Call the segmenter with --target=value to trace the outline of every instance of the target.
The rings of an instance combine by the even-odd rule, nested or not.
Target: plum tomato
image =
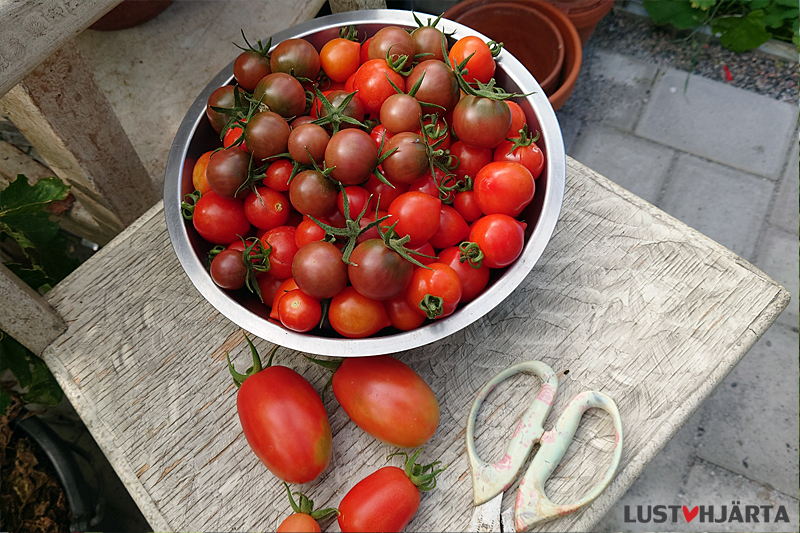
[[[359,42],[339,37],[328,41],[322,48],[320,52],[320,60],[321,66],[327,76],[332,80],[336,82],[346,82],[348,78],[356,72],[360,65],[360,58],[361,46]]]
[[[271,73],[270,64],[270,58],[254,50],[246,50],[241,53],[237,57],[234,63],[234,76],[238,84],[245,90],[249,92],[253,91],[260,80],[267,75]]]
[[[440,108],[423,105],[423,112],[427,114],[432,113],[446,113],[454,109],[460,98],[460,91],[456,77],[451,68],[441,61],[432,59],[422,61],[413,68],[405,83],[408,88],[413,87],[424,74],[424,78],[414,97],[421,102],[442,106]]]
[[[411,279],[413,268],[412,264],[395,251],[387,247],[382,239],[369,239],[357,245],[350,257],[351,264],[347,266],[347,273],[353,287],[361,294],[374,300],[386,300],[394,297],[404,292]]]
[[[422,115],[422,109],[420,103],[414,97],[407,94],[395,94],[388,97],[384,102],[380,109],[380,122],[390,133],[411,132],[420,129],[420,119]]]
[[[492,52],[488,45],[480,38],[473,36],[460,38],[453,46],[448,55],[450,61],[454,66],[458,65],[467,58],[469,59],[466,65],[468,72],[464,77],[465,81],[472,83],[477,80],[483,83],[488,83],[494,76],[496,65]]]
[[[455,270],[462,282],[462,292],[461,303],[467,303],[471,301],[485,289],[488,284],[490,276],[490,269],[483,263],[476,269],[465,257],[463,263],[461,259],[463,255],[459,247],[453,246],[441,251],[439,255],[438,261],[449,266]]]
[[[403,77],[388,66],[385,59],[371,59],[360,66],[353,81],[353,88],[357,93],[357,97],[363,105],[366,113],[377,113],[386,99],[397,93],[389,80],[397,86],[401,91],[405,90],[406,82]]]
[[[270,267],[268,274],[277,279],[285,279],[291,276],[292,264],[294,257],[298,250],[296,243],[295,236],[296,228],[291,226],[278,226],[267,231],[261,238],[262,243],[266,249],[272,248],[269,254],[269,261]]]
[[[391,322],[392,326],[402,331],[410,331],[419,327],[424,323],[426,317],[417,312],[408,301],[405,292],[393,298],[384,301],[384,306]]]
[[[345,358],[332,377],[332,388],[335,396],[350,419],[360,428],[373,437],[387,444],[402,448],[412,448],[422,446],[432,437],[438,426],[440,411],[438,402],[430,386],[410,367],[394,357],[385,356]]]
[[[231,117],[227,114],[216,111],[211,107],[226,108],[233,108],[235,104],[234,92],[236,88],[230,84],[216,89],[210,96],[206,108],[206,114],[213,129],[220,134]]]
[[[540,176],[544,168],[544,154],[536,144],[532,142],[529,144],[516,147],[514,142],[507,140],[503,140],[497,147],[494,152],[494,161],[512,161],[520,164],[529,170],[534,180]]]
[[[448,316],[455,311],[461,299],[462,293],[462,286],[458,274],[449,266],[439,262],[429,264],[426,268],[417,268],[414,272],[406,294],[409,302],[417,311],[431,319],[440,319]]]
[[[450,150],[451,155],[456,157],[459,162],[454,172],[459,181],[464,181],[465,176],[475,177],[479,170],[484,166],[492,161],[492,153],[491,149],[476,148],[468,145],[461,141],[456,141],[451,145]]]
[[[440,223],[436,233],[428,241],[434,248],[439,250],[456,245],[466,239],[469,234],[469,227],[461,215],[452,207],[443,204],[440,208]]]
[[[291,130],[285,119],[278,114],[270,111],[264,111],[256,114],[248,120],[245,130],[245,143],[255,158],[259,160],[266,159],[287,152],[288,138]]]
[[[396,26],[385,26],[378,31],[371,39],[368,48],[368,55],[370,59],[385,59],[388,57],[393,61],[397,61],[402,55],[407,57],[407,65],[412,63],[414,59],[415,49],[415,45],[411,36],[406,30]]]
[[[322,310],[320,301],[308,295],[300,289],[295,289],[285,294],[280,300],[278,307],[278,316],[283,326],[292,331],[303,333],[311,330],[318,326],[322,316]]]
[[[291,161],[287,159],[277,159],[268,167],[263,180],[263,184],[276,191],[283,192],[288,191],[290,187],[289,178],[293,169],[293,165]]]
[[[535,191],[535,183],[533,177],[526,167],[518,163],[506,161],[493,162],[483,167],[475,177],[474,186],[475,200],[483,213],[488,214],[502,213],[512,217],[517,217],[533,198]]]
[[[288,138],[288,152],[292,159],[303,165],[310,166],[314,163],[321,166],[330,137],[324,128],[318,125],[309,123],[300,125],[292,130]]]
[[[384,173],[387,179],[394,184],[401,183],[410,184],[422,178],[430,170],[430,164],[425,143],[421,136],[412,132],[402,132],[394,135],[390,141],[384,145],[383,153],[386,157],[381,164]]]
[[[243,259],[242,252],[230,249],[226,249],[216,255],[211,263],[210,270],[210,274],[214,282],[223,289],[236,290],[244,287],[247,276],[247,268]]]
[[[290,210],[290,204],[286,196],[267,187],[257,187],[244,199],[245,214],[250,222],[258,228],[268,230],[285,224],[289,216]]]
[[[241,239],[240,236],[245,236],[250,230],[251,225],[245,214],[243,202],[232,198],[223,198],[213,191],[209,191],[198,200],[194,210],[193,225],[203,239],[213,244],[227,245]]]
[[[309,42],[303,39],[295,38],[285,40],[278,44],[272,51],[270,55],[270,66],[273,73],[282,72],[298,78],[302,77],[314,80],[318,77],[320,69],[320,57],[315,47]]]
[[[511,125],[511,113],[509,107],[504,101],[471,95],[467,95],[456,104],[453,113],[453,127],[456,135],[463,143],[476,148],[493,149],[504,140]]]
[[[193,168],[192,177],[192,183],[195,191],[199,191],[201,195],[206,193],[211,190],[207,178],[207,168],[210,157],[213,153],[213,151],[208,151],[201,155],[196,162]]]
[[[232,198],[237,196],[237,192],[247,180],[251,155],[237,148],[227,148],[216,152],[210,157],[206,171],[206,175],[210,188],[222,197]],[[244,190],[238,193],[238,198],[243,198],[248,192]]]
[[[253,98],[266,105],[269,110],[280,115],[287,120],[302,115],[306,107],[306,97],[305,90],[302,85],[294,76],[281,72],[270,73],[259,81],[253,92]]]
[[[331,326],[341,335],[348,338],[361,338],[370,336],[391,325],[382,302],[374,300],[362,295],[350,285],[332,298],[328,313]]]
[[[328,242],[320,240],[306,244],[299,249],[295,255],[292,264],[292,276],[300,289],[308,295],[318,300],[331,298],[347,286],[348,282],[348,266],[342,260],[342,252],[334,245]]]
[[[415,244],[426,242],[437,232],[440,222],[440,214],[441,200],[420,192],[411,191],[400,195],[389,206],[388,212],[398,222],[394,229],[399,237],[410,236],[410,243]]]
[[[483,263],[490,268],[502,268],[509,265],[518,258],[524,248],[524,232],[526,224],[504,214],[490,214],[480,219],[473,224],[470,232],[469,241],[477,243],[484,255]]]
[[[318,477],[330,463],[332,447],[332,435],[326,411],[318,393],[305,378],[293,370],[284,366],[268,366],[263,369],[258,353],[248,338],[253,357],[253,366],[247,375],[236,373],[228,357],[230,371],[238,388],[236,401],[238,416],[247,442],[258,458],[277,478],[290,483],[307,483]]]
[[[438,29],[432,26],[422,26],[412,31],[411,36],[414,42],[415,47],[414,54],[421,59],[432,59],[444,61],[442,45],[443,41],[447,51],[447,42],[442,32]]]
[[[357,185],[365,183],[376,167],[378,159],[378,150],[372,138],[366,132],[356,129],[343,129],[332,136],[325,150],[325,163],[328,168],[332,168],[331,177],[345,185]]]
[[[306,170],[297,174],[291,181],[289,191],[289,198],[293,207],[300,213],[318,218],[323,218],[333,213],[337,208],[337,186],[322,173],[316,170]]]

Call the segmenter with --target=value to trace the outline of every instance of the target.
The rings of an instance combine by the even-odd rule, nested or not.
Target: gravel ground
[[[798,64],[778,59],[757,50],[737,54],[726,49],[713,39],[705,35],[697,34],[695,39],[687,38],[687,32],[679,32],[673,29],[655,26],[649,19],[614,10],[601,20],[586,47],[595,47],[616,52],[663,66],[684,70],[717,81],[727,82],[735,86],[785,102],[798,104]],[[727,80],[724,66],[728,67],[732,80]]]

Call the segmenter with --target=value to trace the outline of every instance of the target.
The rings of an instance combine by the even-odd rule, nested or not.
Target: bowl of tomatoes
[[[191,106],[174,139],[165,172],[164,207],[169,236],[180,263],[197,290],[223,315],[246,330],[276,344],[312,354],[351,357],[393,353],[435,342],[469,325],[500,304],[524,280],[542,254],[555,228],[564,195],[566,163],[561,131],[550,103],[533,76],[512,55],[470,28],[448,20],[397,10],[366,10],[321,17],[277,33],[265,44],[250,45],[211,81]]]

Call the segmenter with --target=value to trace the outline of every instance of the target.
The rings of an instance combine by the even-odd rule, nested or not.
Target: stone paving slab
[[[680,154],[668,177],[664,197],[658,205],[665,211],[748,260],[752,260],[756,243],[774,191],[775,183],[770,180],[687,154]]]
[[[800,215],[800,207],[798,186],[800,182],[798,176],[800,173],[800,162],[798,158],[798,143],[794,142],[791,148],[791,155],[779,187],[775,204],[770,215],[769,222],[791,233],[798,233],[798,227]]]
[[[659,72],[658,68],[654,65],[615,53],[596,49],[589,71],[591,76],[600,77],[614,85],[617,97],[605,106],[603,122],[625,131],[633,131],[642,109],[649,97],[650,90],[654,83]]]
[[[790,496],[796,496],[800,482],[800,466],[798,460],[798,437],[800,410],[798,406],[798,334],[785,326],[772,326],[734,369],[706,402],[702,422],[703,433],[697,452],[698,457],[746,477],[751,480],[769,485]]]
[[[798,328],[798,295],[800,291],[800,282],[798,278],[800,274],[800,268],[798,264],[798,250],[800,243],[797,234],[789,233],[774,227],[768,227],[759,248],[758,258],[753,263],[790,291],[791,297],[789,305],[777,319],[777,323],[787,325],[796,332]],[[797,364],[796,358],[793,364]]]
[[[785,157],[790,142],[797,142],[794,133],[797,123],[797,110],[795,106],[697,76],[691,76],[685,93],[686,73],[669,68],[656,83],[635,131],[639,135],[657,142],[747,171],[777,179],[783,170]]]
[[[628,134],[608,126],[589,124],[583,126],[570,155],[582,163],[653,204],[657,202],[666,176],[675,154],[674,150]]]

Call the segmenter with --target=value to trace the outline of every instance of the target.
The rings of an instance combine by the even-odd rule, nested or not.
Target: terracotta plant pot
[[[599,21],[613,8],[614,0],[579,0],[563,1],[550,1],[554,6],[562,12],[566,14],[569,19],[575,26],[578,32],[582,44],[585,44],[593,32]]]
[[[502,42],[505,49],[515,56],[531,73],[548,96],[557,89],[565,54],[564,40],[559,30],[549,19],[528,3],[516,2],[489,2],[485,0],[468,0],[458,4],[444,13],[444,17],[466,25],[497,42]]]
[[[564,13],[548,2],[527,0],[512,0],[503,4],[512,3],[524,6],[528,11],[536,11],[542,17],[550,21],[557,29],[561,36],[564,49],[564,60],[558,76],[555,90],[550,92],[545,91],[554,110],[560,109],[570,96],[575,86],[582,62],[582,44],[577,30]],[[462,22],[459,17],[465,16],[467,12],[479,6],[496,7],[498,4],[489,0],[467,0],[456,5],[444,14],[445,18]],[[539,77],[516,52],[509,48],[510,52],[523,62],[539,81]],[[508,25],[526,27],[517,21],[511,21]],[[526,30],[525,37],[532,37],[531,32]],[[474,27],[479,32],[486,33],[478,27]],[[532,47],[532,43],[528,43],[527,47]]]
[[[162,12],[171,4],[173,0],[125,0],[118,5],[90,26],[90,29],[104,31],[112,31],[124,29],[139,25],[152,19]]]

